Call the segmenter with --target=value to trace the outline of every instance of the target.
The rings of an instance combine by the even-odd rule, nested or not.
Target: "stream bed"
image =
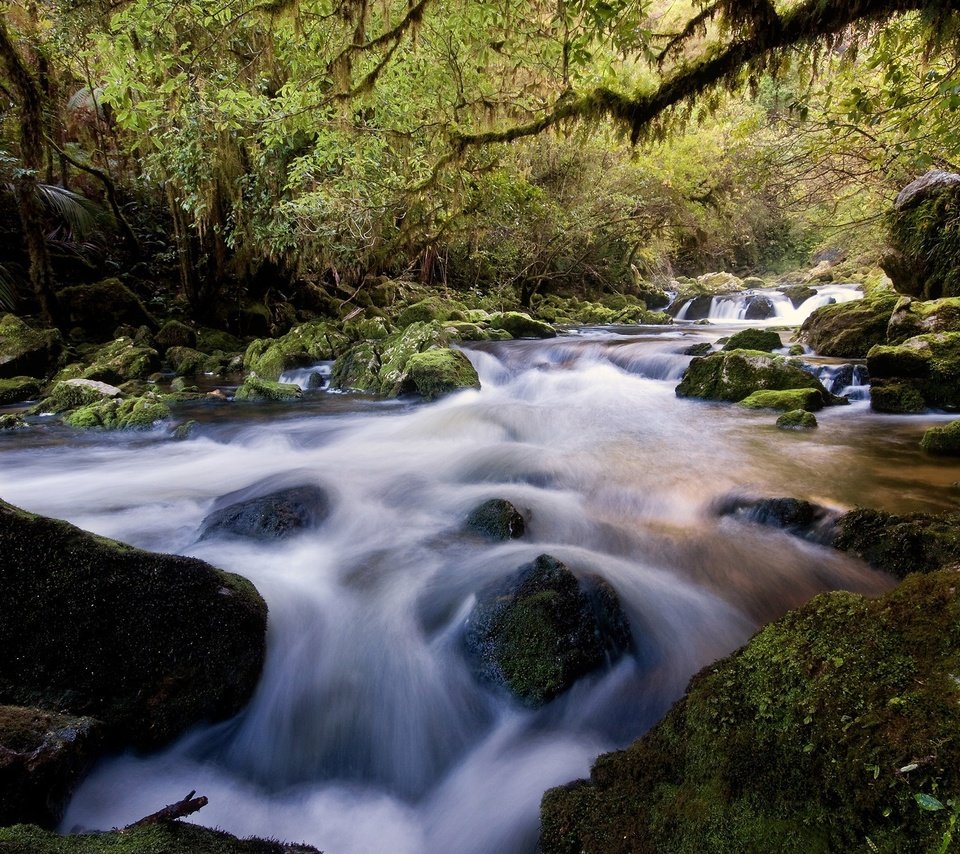
[[[0,497],[18,505],[151,550],[193,555],[252,579],[269,604],[268,655],[263,676],[251,704],[234,720],[196,728],[160,754],[117,756],[101,762],[72,799],[61,830],[120,827],[195,789],[211,801],[193,820],[236,833],[310,842],[330,854],[534,852],[542,791],[587,774],[597,754],[629,743],[664,715],[697,670],[745,642],[759,627],[824,590],[842,588],[878,595],[894,582],[851,557],[776,531],[716,515],[717,500],[730,495],[795,496],[839,507],[865,505],[897,512],[955,509],[960,503],[960,465],[924,456],[917,444],[924,428],[950,416],[879,417],[863,399],[818,413],[819,429],[809,435],[778,431],[774,413],[677,398],[673,391],[690,359],[683,350],[730,332],[729,326],[681,326],[584,330],[549,340],[466,345],[483,386],[430,404],[312,391],[299,404],[268,406],[232,404],[186,406],[177,414],[200,422],[188,440],[174,441],[166,428],[146,433],[78,433],[54,424],[0,435]],[[631,624],[637,650],[539,710],[525,709],[477,682],[463,652],[463,627],[478,590],[546,552],[581,574],[599,574],[618,592]],[[332,510],[320,529],[271,543],[197,536],[202,521],[217,498],[270,477],[324,488]],[[466,514],[489,498],[507,498],[528,518],[526,536],[507,543],[484,543],[462,532]]]

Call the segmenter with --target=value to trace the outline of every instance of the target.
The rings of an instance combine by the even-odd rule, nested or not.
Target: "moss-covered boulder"
[[[918,414],[926,411],[927,407],[922,395],[913,386],[906,383],[888,380],[878,379],[871,384],[871,408],[875,411],[887,414]]]
[[[8,379],[0,379],[0,405],[5,405],[23,402],[37,398],[41,391],[41,382],[35,378],[22,376]]]
[[[695,281],[694,289],[701,295],[718,295],[736,292],[744,289],[743,281],[735,275],[728,272],[718,272],[701,275]]]
[[[960,175],[933,170],[902,189],[888,218],[888,251],[881,262],[898,292],[925,300],[960,296]]]
[[[270,483],[264,483],[224,496],[215,503],[212,510],[202,522],[200,538],[224,535],[261,539],[285,538],[316,527],[326,519],[330,511],[329,499],[325,491],[316,485],[302,485],[264,492],[272,487]]]
[[[323,360],[332,360],[350,347],[350,339],[334,324],[324,320],[299,325],[277,339],[257,339],[250,343],[244,355],[243,368],[266,380],[277,381],[283,372],[289,369],[309,366]]]
[[[886,339],[888,344],[897,344],[916,336],[931,333],[960,331],[960,297],[945,298],[937,300],[922,301],[903,296],[896,305],[888,325]]]
[[[196,344],[192,346],[204,353],[213,353],[218,351],[226,353],[237,353],[243,350],[242,342],[227,331],[202,326],[198,331]]]
[[[57,330],[35,330],[13,314],[7,314],[0,317],[0,378],[10,378],[20,376],[48,376],[54,371],[57,361],[63,350],[63,343]]]
[[[515,338],[549,338],[556,337],[557,332],[550,324],[531,318],[528,314],[514,311],[492,314],[489,319],[490,327],[507,331]]]
[[[33,706],[102,720],[111,743],[150,747],[162,744],[201,720],[219,720],[236,713],[251,695],[263,664],[267,608],[253,586],[243,578],[219,570],[195,558],[150,553],[85,532],[65,522],[38,516],[0,502],[0,541],[4,558],[0,563],[0,645],[0,703]]]
[[[803,370],[797,362],[757,351],[735,350],[727,352],[714,353],[707,356],[694,358],[676,389],[677,396],[738,402],[761,390],[815,389],[825,404],[833,402],[833,398],[816,377]]]
[[[798,389],[757,391],[740,401],[738,405],[751,409],[771,409],[783,412],[802,410],[810,412],[818,411],[824,407],[824,399],[822,394],[819,390],[812,388]]]
[[[613,589],[602,579],[594,577],[581,582],[565,565],[548,555],[542,555],[509,577],[492,585],[480,593],[467,622],[465,633],[465,648],[483,681],[508,690],[524,704],[533,707],[541,706],[569,688],[577,679],[614,661],[630,647],[632,640],[629,624]]]
[[[588,780],[548,791],[542,801],[540,843],[543,854],[578,854],[585,851],[612,854],[770,853],[937,851],[950,822],[950,809],[936,809],[960,789],[960,632],[960,576],[951,570],[911,576],[897,588],[876,601],[845,592],[826,593],[759,632],[743,649],[701,671],[665,719],[628,749],[599,757]]]
[[[951,409],[960,408],[960,332],[942,332],[913,337],[898,345],[892,346],[877,346],[871,349],[868,355],[867,364],[873,386],[873,407],[879,411],[891,411],[879,408],[875,390],[888,384],[896,384],[913,389],[928,407]]]
[[[816,429],[818,426],[817,418],[811,412],[800,409],[794,409],[786,412],[777,418],[775,425],[778,429],[790,431],[807,431]]]
[[[57,298],[69,326],[79,327],[96,340],[103,340],[112,337],[118,326],[128,325],[135,328],[144,325],[156,330],[157,323],[138,297],[117,278],[108,278],[96,283],[68,287],[58,291]]]
[[[925,431],[920,443],[921,448],[931,454],[947,456],[960,456],[960,420],[956,420],[947,425],[933,427]]]
[[[184,346],[173,346],[166,350],[165,358],[172,371],[178,376],[183,377],[193,376],[205,372],[211,357],[192,348]]]
[[[189,326],[177,320],[168,320],[157,333],[153,340],[162,353],[173,347],[184,347],[196,349],[198,341],[197,332]]]
[[[0,829],[0,851],[4,854],[322,854],[315,847],[301,844],[292,844],[256,838],[239,839],[223,831],[179,821],[171,821],[102,833],[61,835],[25,824]]]
[[[885,343],[888,325],[899,298],[896,294],[881,291],[874,296],[866,296],[860,300],[824,306],[816,310],[804,321],[799,334],[800,339],[818,353],[825,356],[848,358],[864,358],[872,346]]]
[[[511,502],[501,499],[490,499],[472,510],[465,521],[465,529],[470,533],[492,541],[505,541],[523,536],[526,526],[524,517]]]
[[[740,331],[731,336],[725,343],[722,349],[728,351],[741,349],[765,352],[770,352],[783,346],[779,334],[771,330],[748,328]]]
[[[477,373],[468,359],[462,352],[446,348],[437,348],[413,354],[406,363],[407,380],[404,388],[420,394],[425,400],[430,401],[451,393],[465,389],[480,389],[480,383]]]
[[[133,379],[145,379],[160,369],[160,356],[155,349],[137,346],[133,340],[127,337],[121,337],[107,344],[96,351],[90,363],[82,372],[82,377],[117,385]]]
[[[875,567],[902,578],[912,572],[928,572],[944,566],[960,563],[960,513],[894,515],[872,509],[861,508],[849,512],[836,519],[832,544],[835,548],[853,553]]]
[[[243,383],[237,390],[234,396],[235,401],[254,401],[263,402],[267,401],[286,402],[301,399],[302,391],[298,385],[285,383],[274,382],[261,379],[255,376],[250,376],[245,379]]]
[[[55,383],[46,396],[31,410],[31,414],[59,414],[85,406],[99,403],[104,400],[123,396],[121,390],[115,386],[94,380],[80,379],[71,379]]]
[[[441,321],[449,319],[454,314],[462,314],[464,306],[459,303],[442,300],[436,297],[428,297],[405,307],[399,314],[396,321],[397,325],[401,329],[414,323],[429,323],[433,321]]]
[[[155,394],[149,392],[141,396],[119,398],[115,397],[104,398],[97,402],[80,407],[65,414],[63,418],[64,423],[77,429],[98,428],[110,429],[139,430],[149,429],[159,422],[169,418],[171,413],[166,403]]]
[[[0,826],[18,823],[30,823],[48,827],[53,826],[60,820],[66,801],[76,784],[100,752],[103,726],[93,718],[69,716],[29,707],[0,705]],[[0,840],[0,850],[4,850]]]

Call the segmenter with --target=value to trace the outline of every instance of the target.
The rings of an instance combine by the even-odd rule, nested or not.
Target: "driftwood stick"
[[[127,830],[153,824],[172,821],[182,818],[198,811],[208,803],[208,798],[204,796],[194,797],[195,790],[188,793],[186,797],[176,803],[165,806],[164,808],[133,823],[123,829]]]

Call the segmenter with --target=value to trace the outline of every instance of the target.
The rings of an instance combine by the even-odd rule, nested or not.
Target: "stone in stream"
[[[580,581],[565,565],[549,555],[543,555],[481,592],[466,624],[465,648],[482,681],[505,688],[524,704],[531,707],[542,706],[569,688],[580,677],[610,664],[630,648],[632,639],[629,623],[612,588],[597,576]]]
[[[931,454],[946,456],[960,456],[960,420],[955,420],[946,425],[929,428],[924,434],[920,443],[921,448]]]
[[[503,499],[491,499],[476,507],[469,515],[465,523],[466,531],[493,541],[505,541],[523,536],[525,529],[525,521],[523,516],[512,503]]]
[[[816,417],[810,412],[800,409],[794,409],[784,413],[777,418],[775,425],[778,429],[789,431],[809,431],[818,428],[818,423]]]
[[[833,534],[833,523],[839,516],[838,512],[805,500],[787,497],[761,498],[739,495],[729,495],[716,500],[712,509],[717,516],[727,516],[743,521],[777,528],[812,539],[826,542]]]
[[[894,293],[880,292],[873,296],[866,296],[862,299],[822,307],[813,312],[802,324],[799,334],[801,340],[822,356],[846,358],[865,358],[871,347],[886,342],[887,328],[899,297]]]
[[[263,493],[277,484],[273,478],[229,494],[219,499],[201,524],[200,539],[224,534],[259,539],[284,538],[318,526],[328,517],[330,510],[328,496],[322,488],[314,485],[299,485]]]
[[[783,346],[779,334],[771,330],[748,328],[733,334],[726,342],[723,347],[723,351],[730,351],[739,349],[770,352]]]
[[[872,382],[872,407],[878,412],[917,412],[927,408],[960,409],[960,332],[941,332],[915,336],[898,345],[873,347],[869,352],[867,362]]]
[[[765,320],[775,316],[776,312],[773,301],[767,296],[755,296],[749,298],[744,315],[744,319],[749,320]]]

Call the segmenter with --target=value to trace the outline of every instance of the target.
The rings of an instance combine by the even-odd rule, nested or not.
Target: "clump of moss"
[[[806,372],[795,362],[759,351],[735,350],[693,359],[676,390],[677,396],[739,402],[759,390],[815,389],[825,403],[833,403],[833,398],[816,377]]]
[[[62,352],[63,346],[59,333],[55,330],[35,330],[13,314],[0,315],[0,378],[7,378],[19,376],[48,376],[55,368],[56,363]]]
[[[843,592],[824,594],[762,630],[744,648],[698,673],[685,696],[660,724],[626,750],[599,757],[588,781],[548,791],[543,800],[540,845],[544,854],[646,852],[737,854],[746,851],[821,852],[936,851],[948,825],[948,811],[930,812],[918,807],[918,794],[946,801],[960,792],[960,740],[950,736],[960,730],[960,599],[956,572],[913,575],[878,601]]]
[[[921,448],[927,452],[933,454],[949,456],[960,456],[960,420],[956,420],[947,425],[929,428],[924,434],[920,443]]]
[[[783,346],[779,335],[776,331],[751,328],[739,331],[730,337],[721,349],[728,351],[741,349],[765,352],[770,352]]]
[[[406,365],[407,385],[429,401],[456,391],[469,388],[480,389],[479,378],[471,363],[462,352],[446,348],[438,348],[411,355]]]
[[[296,400],[302,397],[302,392],[299,386],[293,384],[274,382],[262,379],[255,376],[248,376],[237,390],[234,397],[235,401],[289,401]]]
[[[928,408],[921,394],[913,387],[905,383],[878,379],[874,379],[871,386],[871,408],[875,411],[890,414],[917,414],[923,412]]]
[[[818,423],[816,418],[811,412],[801,409],[794,409],[786,412],[777,418],[776,427],[781,430],[800,431],[808,431],[818,428]]]
[[[134,379],[145,379],[160,368],[159,354],[153,348],[141,347],[128,337],[121,337],[105,345],[94,354],[92,361],[83,371],[82,377],[115,385]]]
[[[164,352],[171,348],[176,347],[197,348],[198,336],[196,331],[182,322],[173,319],[166,321],[155,337],[155,343]]]
[[[0,405],[4,405],[23,402],[33,399],[39,396],[42,384],[36,378],[20,376],[9,379],[0,379]]]
[[[322,360],[332,360],[348,349],[351,341],[337,325],[323,320],[299,325],[277,339],[258,339],[251,342],[244,355],[243,368],[264,380],[277,381],[283,372],[289,369],[308,366]]]
[[[142,396],[125,398],[104,398],[97,402],[83,406],[66,414],[63,419],[64,423],[75,428],[135,429],[147,429],[170,416],[170,410],[164,401],[149,393]]]
[[[121,393],[120,389],[108,384],[93,380],[79,379],[73,379],[56,382],[48,395],[33,408],[32,412],[39,414],[58,414],[86,406],[99,403],[105,399],[119,397]]]
[[[515,338],[550,338],[556,336],[556,331],[550,324],[531,318],[528,314],[512,311],[492,315],[489,320],[490,325],[495,329],[502,329],[507,331]]]
[[[205,372],[210,356],[185,346],[173,346],[166,350],[165,357],[166,361],[175,374],[181,377],[191,376]]]
[[[918,396],[930,408],[960,409],[960,332],[942,332],[915,336],[896,346],[875,346],[868,354],[868,369],[874,386],[878,389],[888,386],[913,389],[909,402],[915,403]],[[879,411],[892,411],[883,407],[889,404],[882,391],[879,400],[873,392],[873,408]],[[919,411],[915,409],[899,411]]]
[[[750,409],[771,409],[786,412],[793,410],[819,411],[824,405],[823,395],[816,388],[805,388],[801,389],[767,390],[754,392],[737,404]]]

